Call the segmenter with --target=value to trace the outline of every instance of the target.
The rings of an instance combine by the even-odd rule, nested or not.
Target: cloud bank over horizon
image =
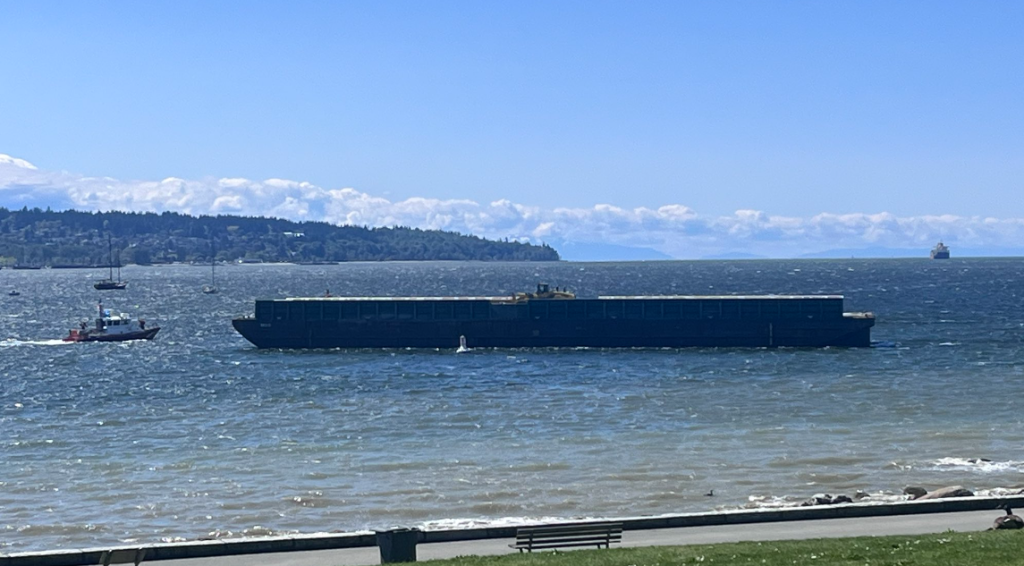
[[[453,231],[494,239],[506,238],[555,245],[601,245],[651,249],[679,259],[739,254],[768,257],[794,257],[826,251],[887,248],[926,250],[940,240],[955,247],[977,249],[1011,249],[1024,247],[1024,219],[950,215],[899,217],[886,212],[837,214],[824,212],[808,218],[780,216],[756,210],[739,210],[728,216],[705,216],[682,204],[626,209],[610,204],[596,204],[589,208],[543,208],[524,205],[505,199],[483,204],[470,200],[443,200],[419,197],[395,202],[350,188],[330,189],[304,182],[281,179],[254,180],[239,178],[189,180],[171,177],[160,181],[136,181],[41,170],[25,160],[0,154],[0,205],[12,209],[28,206],[60,210],[154,212],[170,211],[194,215],[221,215],[272,216],[297,221],[323,221],[335,224],[378,227],[402,226]]]

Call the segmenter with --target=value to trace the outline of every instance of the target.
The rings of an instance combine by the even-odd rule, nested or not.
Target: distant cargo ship
[[[930,252],[930,257],[933,259],[950,259],[950,253],[949,248],[940,241]]]
[[[468,348],[579,347],[611,348],[654,347],[869,347],[870,331],[875,322],[874,314],[843,312],[843,295],[671,296],[603,296],[595,298],[577,298],[571,293],[540,283],[536,292],[490,297],[321,297],[256,300],[254,316],[233,319],[234,328],[258,348],[458,348],[462,336]]]

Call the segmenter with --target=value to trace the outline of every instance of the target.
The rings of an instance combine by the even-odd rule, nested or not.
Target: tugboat
[[[87,327],[87,323],[83,321],[78,329],[71,329],[63,341],[68,342],[108,342],[113,341],[152,340],[161,328],[157,326],[147,326],[143,319],[133,320],[128,313],[112,314],[109,309],[105,309],[99,303],[99,314],[92,328]]]
[[[522,292],[516,293],[512,296],[514,301],[527,301],[531,299],[575,299],[575,294],[565,289],[560,289],[556,286],[553,291],[547,283],[538,283],[536,293]]]
[[[950,259],[950,253],[949,248],[940,241],[931,251],[930,254],[931,259]]]

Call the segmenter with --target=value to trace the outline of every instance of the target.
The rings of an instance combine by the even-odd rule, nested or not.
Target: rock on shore
[[[912,499],[916,499],[920,498],[924,496],[928,493],[926,489],[918,486],[908,486],[903,489],[903,493],[907,495],[911,496]]]
[[[955,497],[970,497],[975,496],[973,492],[961,486],[948,486],[925,494],[915,498],[916,500],[937,499]]]
[[[852,503],[853,500],[848,496],[842,495],[833,496],[829,494],[816,494],[809,499],[800,504],[803,506],[825,505],[847,503]]]
[[[937,499],[955,497],[971,497],[976,494],[960,485],[945,487],[929,492],[924,488],[916,486],[908,486],[903,489],[903,493],[913,500]],[[799,506],[833,505],[853,502],[852,498],[846,495],[835,495],[819,493],[802,502]],[[867,493],[859,491],[854,495],[858,501],[871,496]]]

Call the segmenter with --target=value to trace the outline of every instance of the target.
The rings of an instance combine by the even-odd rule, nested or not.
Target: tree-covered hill
[[[0,263],[10,266],[97,266],[109,264],[107,238],[112,240],[115,262],[143,264],[178,262],[208,262],[214,250],[217,261],[316,262],[418,260],[555,261],[560,257],[553,248],[510,241],[496,241],[450,232],[399,227],[391,228],[370,228],[334,225],[324,222],[296,222],[272,218],[228,216],[191,216],[172,212],[154,213],[57,211],[34,209],[9,210],[0,206]]]

